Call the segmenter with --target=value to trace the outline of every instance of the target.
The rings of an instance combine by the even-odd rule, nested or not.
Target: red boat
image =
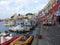
[[[7,36],[1,39],[0,39],[0,45],[9,45],[9,43],[10,43],[15,40],[15,39],[18,38],[18,36],[11,37]],[[4,38],[5,38],[5,39]],[[4,39],[4,40],[3,39]],[[2,41],[3,40],[3,41]]]

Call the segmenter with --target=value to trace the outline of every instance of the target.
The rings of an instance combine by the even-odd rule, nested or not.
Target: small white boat
[[[0,36],[4,36],[5,37],[10,35],[10,33],[7,33],[3,32],[5,33],[0,33]]]
[[[4,24],[4,26],[14,26],[14,24]]]
[[[24,31],[26,28],[22,26],[18,25],[19,26],[11,27],[10,26],[9,30],[14,31]]]
[[[14,38],[12,34],[10,34],[10,35],[5,37],[3,36],[0,37],[1,41],[0,39],[0,45],[8,45],[17,38],[18,38],[18,36],[14,36]]]
[[[15,27],[14,30],[22,31],[25,30],[25,27],[19,25]]]
[[[4,26],[14,26],[16,24],[12,21],[9,21],[5,23]]]
[[[17,31],[23,31],[21,32],[26,31],[30,31],[31,27],[29,26],[21,26],[19,25],[15,27],[10,27],[9,30],[14,32]]]
[[[9,27],[9,31],[15,32],[16,31],[30,31],[30,30],[32,27],[31,22],[28,20],[24,19],[23,21],[16,21],[20,23],[18,23],[14,26]]]
[[[1,44],[11,39],[13,37],[11,36],[5,36],[7,37],[1,36]]]

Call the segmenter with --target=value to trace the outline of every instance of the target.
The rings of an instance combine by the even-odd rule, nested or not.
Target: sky
[[[49,0],[0,0],[0,18],[6,18],[10,17],[15,13],[19,14],[18,13],[25,15],[27,13],[37,13],[42,9],[45,7]]]

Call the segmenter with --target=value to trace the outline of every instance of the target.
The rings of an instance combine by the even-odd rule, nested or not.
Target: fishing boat
[[[18,39],[18,36],[14,36],[14,38],[10,33],[10,36],[5,36],[7,37],[1,36],[0,39],[1,37],[0,44],[1,45],[9,45],[9,43],[10,43],[16,39],[17,37]]]
[[[10,29],[8,30],[10,31],[14,31],[12,32],[20,31],[24,31],[26,28],[20,25],[17,26],[8,28]]]
[[[8,45],[27,45],[31,44],[32,40],[33,40],[33,36],[28,36],[28,38],[22,39],[26,36],[21,36],[23,37],[19,37]]]

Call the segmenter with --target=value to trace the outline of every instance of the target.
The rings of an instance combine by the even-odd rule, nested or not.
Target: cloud
[[[3,17],[4,18],[9,17],[15,13],[18,13],[25,14],[29,12],[31,12],[35,13],[42,9],[46,4],[47,4],[48,0],[0,0],[0,18]]]

